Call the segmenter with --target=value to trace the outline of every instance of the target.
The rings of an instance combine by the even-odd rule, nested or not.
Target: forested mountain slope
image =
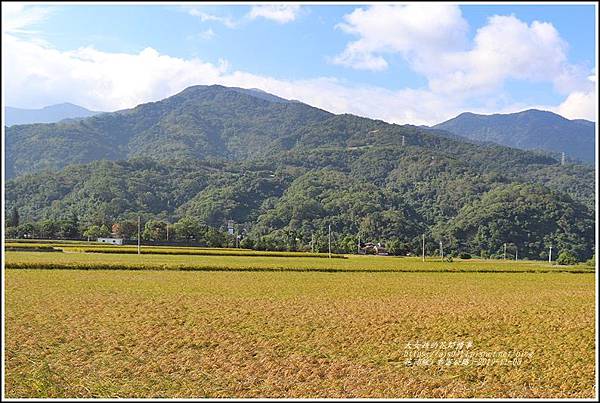
[[[79,226],[106,225],[142,216],[144,220],[164,220],[172,223],[186,218],[223,231],[232,219],[249,243],[262,247],[283,249],[306,248],[313,238],[321,243],[327,226],[331,224],[337,250],[354,250],[357,238],[388,242],[398,254],[419,252],[421,235],[427,234],[433,250],[437,239],[445,239],[449,251],[466,250],[475,254],[496,254],[505,242],[520,248],[521,257],[541,258],[549,243],[587,259],[594,251],[594,168],[570,163],[564,165],[550,156],[492,144],[485,145],[464,141],[436,130],[408,125],[395,125],[351,115],[335,115],[298,102],[292,102],[260,92],[215,86],[190,88],[166,100],[71,123],[13,127],[10,154],[19,176],[6,183],[6,215],[17,209],[22,222],[76,220]]]
[[[6,165],[8,177],[49,168],[61,168],[72,163],[83,163],[103,159],[115,160],[141,156],[150,156],[160,158],[205,158],[243,159],[263,154],[265,149],[272,147],[272,143],[309,124],[322,121],[334,115],[298,102],[283,102],[269,98],[262,94],[217,86],[198,86],[189,88],[176,95],[160,101],[140,105],[132,109],[108,113],[81,120],[49,124],[19,125],[6,128]]]
[[[491,142],[512,147],[528,150],[538,149],[560,154],[564,152],[567,158],[591,163],[595,162],[595,123],[585,120],[570,120],[551,112],[533,109],[511,114],[503,114],[483,115],[471,113],[463,113],[452,119],[434,126],[434,128],[442,129],[473,140]]]

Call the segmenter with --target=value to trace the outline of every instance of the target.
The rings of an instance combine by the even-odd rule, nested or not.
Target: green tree
[[[183,217],[177,222],[172,226],[174,230],[176,239],[185,240],[199,240],[202,230],[201,224],[195,219],[190,217]]]
[[[95,239],[103,237],[110,235],[110,231],[107,229],[109,228],[104,225],[101,226],[97,225],[91,225],[83,232],[83,236],[89,239]]]
[[[18,235],[19,238],[33,238],[37,237],[37,226],[33,223],[28,222],[22,224],[17,227]]]
[[[255,247],[255,243],[253,239],[250,237],[245,237],[241,239],[240,243],[240,247],[246,249],[252,249]]]
[[[39,237],[47,239],[55,238],[59,229],[59,223],[56,222],[50,219],[46,219],[38,223]]]
[[[208,227],[205,233],[205,239],[209,247],[222,247],[226,241],[226,237],[224,233],[212,227]]]
[[[395,238],[390,241],[386,242],[385,245],[387,251],[390,255],[405,256],[410,253],[412,247],[411,243],[404,241],[399,238]]]
[[[5,235],[6,239],[15,239],[19,237],[19,232],[17,227],[7,227],[5,231]]]
[[[77,220],[72,218],[59,221],[58,228],[55,235],[59,238],[67,239],[71,238],[75,238],[79,237],[79,226]]]
[[[345,235],[339,243],[340,248],[340,252],[345,253],[357,253],[358,247],[358,240],[356,236],[350,235]]]
[[[7,226],[10,227],[18,227],[20,219],[18,211],[16,205],[13,205],[9,218],[7,221]]]
[[[113,226],[115,234],[120,237],[124,239],[128,239],[137,238],[138,228],[138,224],[137,220],[123,220]]]
[[[143,234],[142,235],[143,239],[157,241],[166,239],[167,223],[163,221],[155,220],[150,220],[145,223]]]
[[[567,251],[562,251],[559,255],[556,261],[560,265],[574,265],[578,263],[577,259],[571,252]]]

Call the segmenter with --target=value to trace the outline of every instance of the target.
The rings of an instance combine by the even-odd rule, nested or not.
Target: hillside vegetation
[[[428,253],[435,253],[441,239],[447,253],[467,252],[479,256],[498,256],[507,242],[510,255],[518,251],[519,257],[546,258],[550,244],[558,251],[569,251],[584,261],[594,254],[594,168],[570,163],[561,166],[555,157],[491,144],[477,144],[422,127],[396,125],[350,115],[335,115],[298,102],[287,101],[261,92],[216,86],[197,86],[162,101],[68,123],[15,126],[7,130],[7,170],[18,176],[6,183],[6,214],[11,236],[25,236],[33,232],[46,237],[81,237],[90,226],[104,227],[104,233],[120,222],[124,237],[135,237],[138,214],[145,225],[144,239],[158,240],[166,238],[166,222],[171,223],[171,238],[198,241],[210,246],[234,246],[235,240],[225,234],[228,220],[233,220],[244,248],[327,251],[327,227],[331,224],[333,251],[355,252],[358,241],[384,242],[391,254],[420,254],[422,234],[426,234]]]
[[[482,115],[471,113],[464,113],[454,118],[439,124],[434,127],[474,140],[486,142],[492,142],[516,148],[532,150],[543,150],[560,155],[563,151],[569,159],[582,161],[593,164],[595,160],[595,127],[594,122],[581,119],[570,120],[551,112],[532,109],[516,113],[505,114]]]

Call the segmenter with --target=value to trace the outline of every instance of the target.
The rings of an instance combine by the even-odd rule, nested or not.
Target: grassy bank
[[[585,265],[565,266],[554,265],[538,261],[468,260],[456,260],[452,262],[444,262],[434,259],[423,262],[419,258],[348,255],[346,259],[329,259],[310,257],[282,257],[275,254],[268,256],[202,255],[133,254],[63,253],[9,252],[5,253],[5,263],[7,268],[12,269],[40,268],[45,269],[126,270],[233,270],[278,271],[322,271],[331,272],[335,271],[402,272],[529,272],[540,273],[553,272],[594,273],[594,268]]]

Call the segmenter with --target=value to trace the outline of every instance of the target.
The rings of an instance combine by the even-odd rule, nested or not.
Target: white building
[[[121,238],[97,238],[97,242],[104,243],[106,243],[116,245],[122,245],[123,243],[123,239]]]

